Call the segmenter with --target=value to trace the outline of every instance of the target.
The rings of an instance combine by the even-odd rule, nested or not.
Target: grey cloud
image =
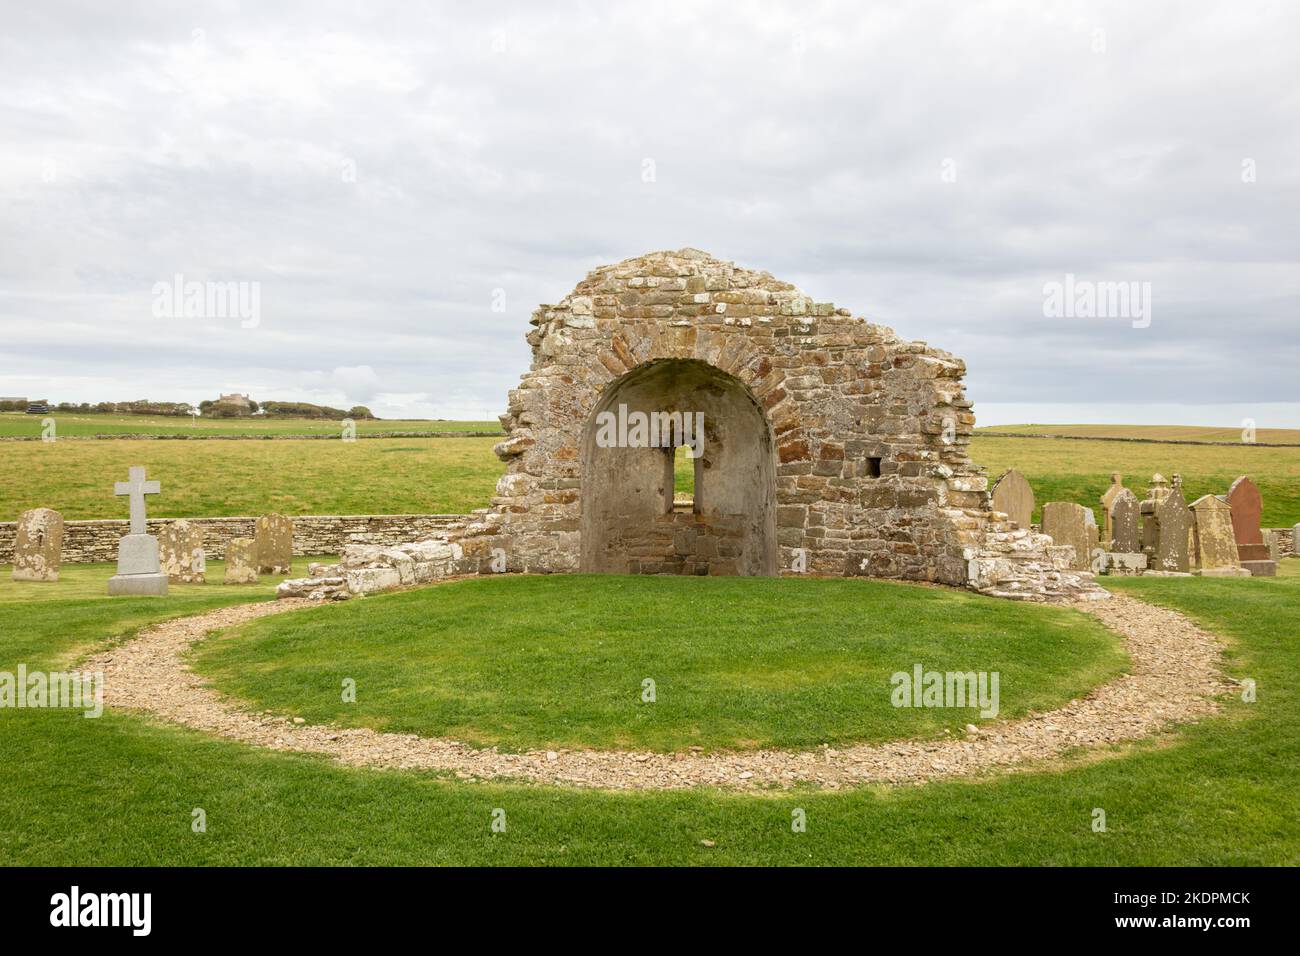
[[[389,415],[497,408],[527,363],[526,319],[537,303],[557,301],[595,264],[688,244],[799,283],[808,292],[964,356],[977,411],[1007,403],[1126,403],[1134,421],[1169,412],[1156,402],[1287,402],[1298,357],[1294,322],[1300,298],[1300,102],[1295,99],[1300,16],[1281,4],[924,4],[883,12],[849,4],[754,4],[743,17],[723,3],[442,6],[267,3],[248,6],[49,3],[11,15],[0,40],[0,392],[48,391],[56,399],[155,397],[194,400],[245,381],[265,398],[328,394],[347,402],[393,401]],[[150,286],[181,272],[188,278],[261,282],[264,318],[257,330],[218,320],[159,323],[147,314]],[[1152,281],[1157,304],[1152,328],[1137,331],[1122,320],[1048,320],[1042,316],[1042,285],[1069,272],[1086,279]],[[1241,182],[1242,160],[1256,162],[1258,182]],[[491,311],[493,290],[505,289],[506,311]],[[643,160],[655,162],[655,183],[641,181]],[[955,162],[956,182],[940,179],[944,160]],[[1096,29],[1104,30],[1106,52],[1091,50]]]

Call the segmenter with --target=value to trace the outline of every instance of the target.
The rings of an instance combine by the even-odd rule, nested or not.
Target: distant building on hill
[[[253,406],[253,404],[249,395],[237,393],[226,394],[220,395],[217,401],[218,404],[228,404],[251,410]]]

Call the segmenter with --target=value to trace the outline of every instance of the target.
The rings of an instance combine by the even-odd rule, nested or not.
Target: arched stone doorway
[[[770,423],[748,388],[739,379],[705,362],[688,359],[663,359],[640,365],[607,387],[585,425],[581,454],[581,570],[590,572],[743,575],[775,575],[777,571],[775,450]],[[691,507],[673,506],[674,443],[682,443],[677,421],[699,422],[702,416],[703,436],[694,465],[694,497]],[[656,446],[627,447],[627,433],[652,415],[674,424],[672,439],[660,435]],[[611,432],[600,427],[614,422],[631,423],[632,429]]]

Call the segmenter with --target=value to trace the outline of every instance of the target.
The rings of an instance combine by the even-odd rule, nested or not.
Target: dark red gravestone
[[[1264,543],[1260,525],[1262,506],[1262,497],[1257,487],[1248,476],[1241,476],[1234,481],[1229,490],[1227,500],[1230,507],[1233,530],[1241,561],[1266,561],[1270,559],[1269,547]]]

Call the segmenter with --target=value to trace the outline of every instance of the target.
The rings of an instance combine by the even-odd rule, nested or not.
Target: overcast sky
[[[653,250],[693,246],[795,283],[810,294],[964,357],[979,423],[1085,421],[1300,426],[1300,4],[1279,3],[974,3],[885,5],[805,3],[459,4],[278,2],[161,4],[10,2],[0,23],[0,394],[68,401],[146,398],[197,402],[225,391],[338,405],[367,404],[384,417],[495,417],[530,356],[523,338],[532,308],[562,298],[590,268]],[[1151,320],[1044,316],[1044,286],[1072,274],[1082,282],[1150,282]],[[154,285],[184,280],[259,283],[260,320],[156,315]]]

